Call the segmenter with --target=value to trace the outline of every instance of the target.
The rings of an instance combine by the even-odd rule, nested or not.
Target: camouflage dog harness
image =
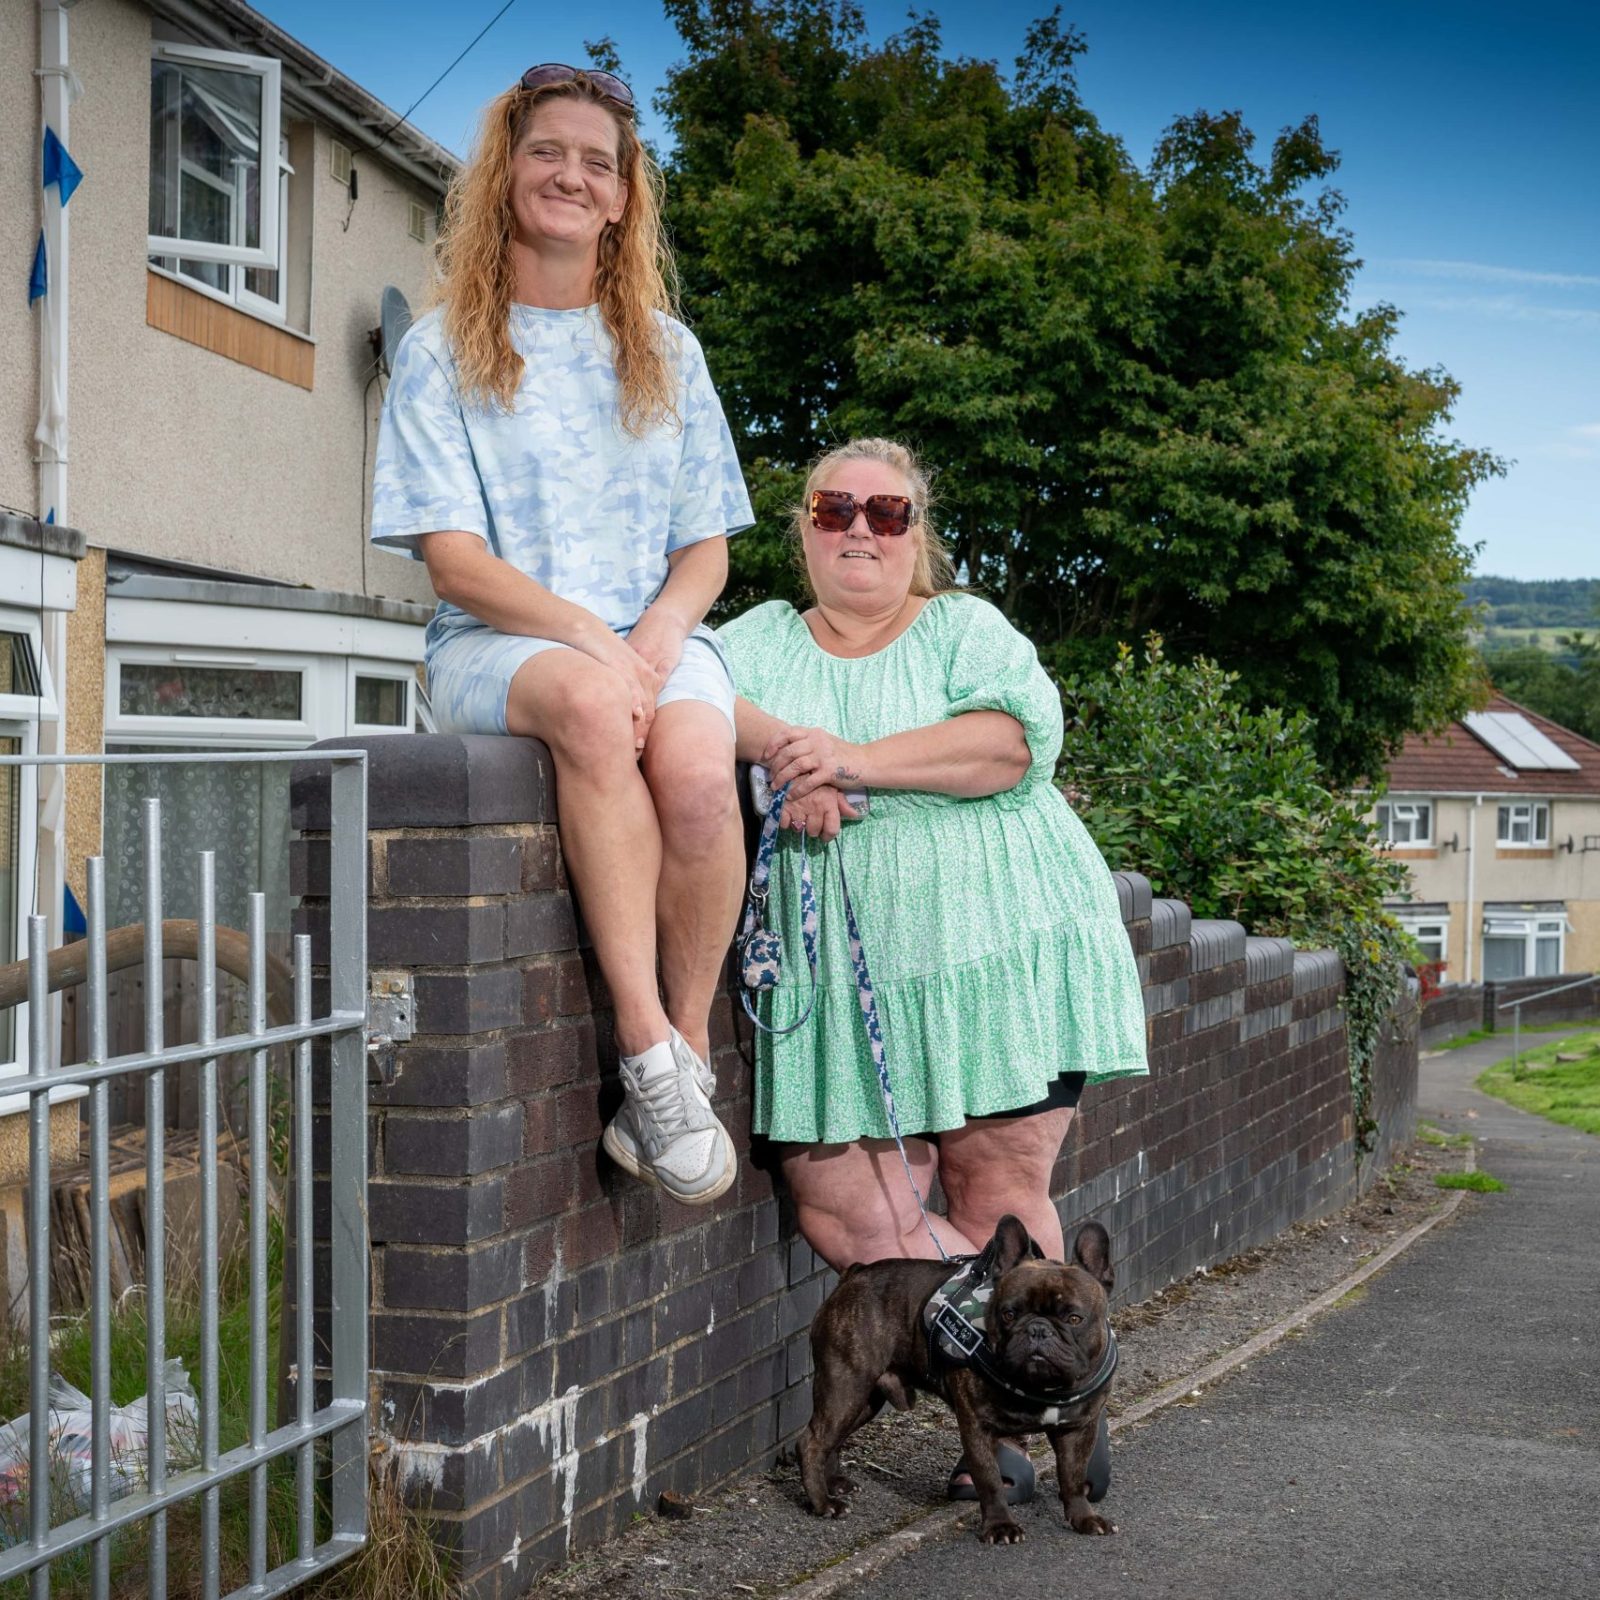
[[[1109,1330],[1108,1346],[1097,1371],[1083,1387],[1064,1394],[1059,1391],[1033,1391],[1022,1388],[996,1365],[984,1329],[989,1305],[999,1281],[992,1244],[978,1255],[954,1259],[955,1273],[933,1292],[922,1311],[932,1370],[972,1367],[988,1382],[1027,1409],[1040,1411],[1040,1426],[1052,1426],[1062,1421],[1062,1412],[1092,1398],[1110,1382],[1119,1362],[1118,1347],[1114,1332]],[[1030,1239],[1030,1254],[1033,1259],[1045,1259],[1038,1245]]]

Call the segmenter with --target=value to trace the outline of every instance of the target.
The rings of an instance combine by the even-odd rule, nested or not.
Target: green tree
[[[1187,900],[1196,916],[1234,918],[1255,933],[1288,937],[1300,948],[1334,947],[1344,962],[1351,1073],[1359,1123],[1366,1126],[1371,1058],[1400,991],[1408,941],[1383,903],[1406,892],[1406,867],[1379,849],[1367,799],[1357,801],[1329,789],[1319,770],[1309,719],[1300,712],[1251,711],[1240,696],[1240,678],[1202,657],[1182,666],[1166,659],[1160,638],[1149,637],[1141,660],[1125,645],[1106,672],[1069,677],[1062,686],[1067,728],[1059,772],[1069,798],[1112,867],[1145,872],[1158,894]]]
[[[1512,700],[1596,742],[1600,742],[1600,638],[1579,633],[1558,636],[1556,654],[1531,644],[1484,651],[1484,667],[1495,688]]]
[[[1444,373],[1409,371],[1392,352],[1396,312],[1347,309],[1355,258],[1327,180],[1337,165],[1312,120],[1282,133],[1263,162],[1238,116],[1198,114],[1175,121],[1144,174],[1080,102],[1073,68],[1085,42],[1054,13],[1033,25],[1009,81],[992,62],[947,59],[931,15],[874,45],[855,5],[823,0],[667,0],[688,52],[658,101],[675,137],[668,192],[689,310],[730,413],[763,524],[734,544],[730,609],[791,585],[778,515],[816,451],[854,433],[898,435],[921,448],[940,475],[943,522],[966,569],[1064,672],[1108,664],[1118,642],[1159,629],[1173,655],[1222,660],[1253,702],[1306,710],[1323,766],[1341,781],[1378,772],[1407,730],[1438,726],[1467,707],[1477,681],[1460,594],[1470,559],[1455,532],[1469,489],[1498,463],[1440,435],[1457,390]]]

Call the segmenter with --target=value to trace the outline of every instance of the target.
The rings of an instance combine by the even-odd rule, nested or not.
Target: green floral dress
[[[839,840],[878,1005],[902,1133],[956,1129],[968,1118],[1020,1109],[1041,1100],[1060,1074],[1082,1071],[1091,1082],[1147,1072],[1142,991],[1111,876],[1093,841],[1052,781],[1063,735],[1060,699],[1030,644],[995,607],[973,596],[952,594],[930,600],[904,633],[872,656],[843,660],[821,650],[801,616],[785,601],[766,602],[719,629],[739,694],[775,717],[861,743],[975,710],[1003,710],[1023,724],[1033,763],[1016,788],[973,800],[922,791],[874,790],[867,818],[844,825]],[[780,1025],[800,1015],[810,986],[799,928],[799,851],[809,849],[821,915],[819,989],[812,1019],[786,1037],[757,1033],[754,1129],[777,1140],[834,1143],[890,1135],[863,1025],[848,948],[837,866],[820,845],[784,830],[774,864],[769,919],[782,931],[786,962],[780,985],[761,999],[764,1020]]]

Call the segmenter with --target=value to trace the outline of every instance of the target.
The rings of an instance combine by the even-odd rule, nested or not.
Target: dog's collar
[[[1024,1389],[996,1368],[982,1324],[998,1281],[987,1250],[978,1256],[958,1259],[956,1273],[936,1289],[924,1306],[923,1317],[933,1368],[971,1367],[980,1373],[986,1381],[1028,1409],[1041,1411],[1041,1425],[1050,1426],[1060,1421],[1060,1413],[1092,1398],[1108,1385],[1118,1366],[1119,1352],[1114,1332],[1108,1328],[1108,1344],[1097,1371],[1086,1384],[1069,1392]]]

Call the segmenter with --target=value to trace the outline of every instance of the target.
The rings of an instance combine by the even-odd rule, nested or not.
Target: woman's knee
[[[575,652],[549,651],[527,661],[513,680],[507,706],[508,730],[541,738],[564,767],[599,767],[635,759],[630,687],[620,674]]]
[[[952,1213],[968,1218],[980,1217],[996,1219],[1017,1204],[1048,1196],[1051,1178],[1071,1120],[1070,1109],[991,1124],[969,1122],[956,1138],[946,1137],[941,1144],[940,1177]]]
[[[665,847],[688,855],[712,850],[724,841],[738,810],[732,747],[681,745],[666,758],[646,764],[646,772]]]

